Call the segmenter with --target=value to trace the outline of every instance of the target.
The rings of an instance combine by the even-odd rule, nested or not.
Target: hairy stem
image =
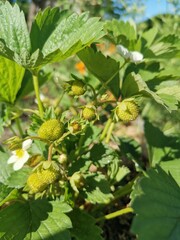
[[[39,88],[38,76],[37,75],[33,75],[33,80],[34,88],[35,92],[38,105],[40,117],[42,118],[43,116],[44,111],[42,101],[41,103]]]
[[[109,127],[105,141],[107,143],[109,143],[112,133],[114,126],[115,123],[113,122],[111,122],[110,127]]]
[[[96,218],[96,222],[99,222],[105,220],[109,220],[122,215],[125,214],[132,212],[133,212],[133,209],[131,207],[127,207],[127,208],[122,209],[112,213],[108,214],[97,219]]]
[[[97,102],[97,95],[94,88],[89,84],[86,85],[89,86],[91,89],[93,93],[94,97],[95,105]]]
[[[15,119],[16,125],[18,130],[21,137],[23,137],[23,131],[21,126],[19,117],[18,117],[16,118]]]
[[[100,141],[103,141],[111,124],[113,120],[111,117],[110,117],[106,123],[106,124],[102,133],[100,137]]]
[[[49,146],[48,153],[48,161],[51,161],[52,159],[52,153],[53,147],[53,143]]]

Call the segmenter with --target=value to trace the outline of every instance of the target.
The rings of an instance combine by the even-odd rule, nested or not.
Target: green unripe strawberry
[[[43,183],[47,185],[52,183],[57,180],[57,179],[59,175],[58,171],[50,167],[51,168],[46,169],[42,169],[42,170],[37,172],[39,178]]]
[[[82,117],[86,120],[91,121],[95,119],[96,117],[96,111],[95,107],[91,107],[87,106],[83,109],[82,113]]]
[[[27,184],[30,189],[30,191],[32,194],[35,193],[42,192],[47,186],[47,184],[46,183],[41,181],[39,178],[38,174],[36,172],[34,173],[33,173],[28,177]]]
[[[71,90],[70,94],[75,96],[79,96],[84,94],[86,90],[85,87],[85,83],[84,85],[83,81],[79,80],[74,80],[76,81],[73,81],[71,86]]]
[[[115,113],[117,115],[118,119],[126,122],[131,121],[136,119],[138,115],[138,107],[136,103],[134,101],[130,100],[125,100],[121,102],[120,102],[116,108]]]
[[[46,139],[52,141],[54,141],[58,139],[63,135],[64,131],[64,125],[61,121],[60,123],[57,119],[52,119],[48,120],[41,125],[38,131],[38,136],[41,138]]]
[[[83,175],[79,172],[75,172],[70,178],[70,184],[74,191],[78,193],[79,191],[78,189],[83,187],[84,185],[84,179]]]

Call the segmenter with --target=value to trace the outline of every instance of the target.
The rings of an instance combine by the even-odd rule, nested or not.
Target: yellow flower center
[[[16,151],[16,155],[18,158],[22,158],[24,154],[24,150],[22,149],[17,149]]]

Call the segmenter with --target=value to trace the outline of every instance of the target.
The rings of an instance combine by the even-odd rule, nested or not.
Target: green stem
[[[48,161],[51,161],[52,159],[52,153],[53,147],[53,143],[49,146],[48,153]]]
[[[116,76],[120,69],[117,69],[119,70],[115,72],[107,81],[103,83],[101,87],[98,91],[100,93],[103,88],[108,88],[108,86],[107,86],[110,81]]]
[[[113,195],[114,195],[114,197],[113,202],[122,197],[128,194],[132,191],[132,187],[136,178],[134,179],[126,184],[126,185],[122,187],[116,191],[115,191]]]
[[[33,80],[34,88],[36,96],[36,97],[38,104],[39,111],[41,119],[42,117],[43,119],[44,108],[43,110],[43,105],[40,98],[39,86],[38,77],[37,75],[33,75]]]
[[[55,144],[56,146],[59,145],[64,138],[71,134],[71,132],[66,132],[68,133],[64,133],[62,137],[57,140],[56,140]]]
[[[110,125],[111,124],[113,119],[110,117],[106,123],[106,124],[102,133],[100,137],[100,141],[103,141],[106,135]]]
[[[16,125],[18,129],[20,136],[23,137],[23,132],[20,122],[19,117],[18,117],[16,118],[15,119]]]
[[[92,91],[94,96],[95,104],[97,103],[97,95],[94,88],[89,84],[86,85],[90,87]]]
[[[110,127],[109,127],[105,141],[107,144],[109,143],[112,133],[114,126],[115,123],[113,122],[111,122]]]
[[[56,109],[60,103],[65,93],[66,92],[63,92],[58,99],[56,103],[55,108]]]
[[[86,126],[83,131],[83,132],[80,137],[78,142],[78,146],[75,152],[75,156],[79,156],[81,154],[82,146],[83,146],[86,134],[86,131],[89,125],[86,125]]]
[[[17,135],[15,131],[11,125],[8,126],[9,128],[16,137]]]
[[[117,74],[117,73],[129,62],[125,60],[123,64],[122,63],[122,67],[121,65],[118,70],[104,83],[103,84],[101,88],[100,87],[99,92],[105,87],[106,89],[108,84]]]
[[[116,217],[120,216],[127,213],[133,212],[133,209],[131,207],[127,207],[127,208],[122,209],[112,213],[108,214],[97,219],[96,218],[96,222],[99,222],[105,220],[109,220]]]
[[[43,138],[41,138],[37,136],[29,136],[24,139],[25,140],[30,139],[34,140],[38,140],[46,143],[49,145],[52,143],[48,140]]]

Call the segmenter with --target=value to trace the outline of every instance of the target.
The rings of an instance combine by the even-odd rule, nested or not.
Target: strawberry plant
[[[0,4],[0,92],[1,122],[0,131],[2,139],[0,153],[0,239],[33,240],[45,239],[76,240],[106,239],[178,240],[180,235],[180,174],[179,170],[180,160],[179,122],[180,118],[179,109],[180,98],[179,89],[180,85],[179,74],[180,38],[176,31],[169,32],[167,27],[159,26],[156,22],[148,29],[142,26],[137,26],[133,23],[116,20],[101,21],[98,17],[89,17],[87,12],[79,14],[62,11],[57,7],[40,10],[35,17],[29,32],[24,15],[16,3],[13,7],[6,0]],[[62,65],[65,69],[65,77],[59,73]],[[70,66],[73,61],[77,63],[74,71]]]

